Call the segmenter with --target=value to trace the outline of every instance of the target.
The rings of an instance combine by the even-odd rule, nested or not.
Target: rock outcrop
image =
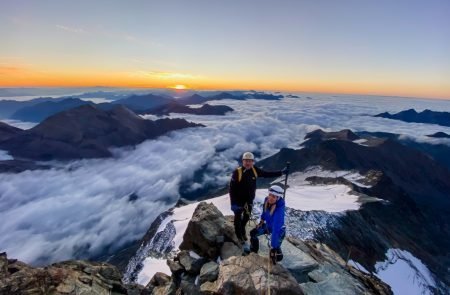
[[[8,259],[5,253],[0,253],[0,294],[6,294],[10,295],[19,294],[99,294],[141,294],[145,287],[134,285],[124,285],[121,281],[122,276],[116,267],[105,263],[101,263],[82,261],[69,261],[58,263],[42,268],[35,268],[28,265],[15,259]]]
[[[201,202],[196,208],[185,232],[180,249],[182,249],[175,258],[167,261],[172,273],[170,281],[166,281],[155,289],[154,294],[268,294],[270,287],[270,294],[392,294],[389,287],[377,278],[346,265],[345,261],[336,253],[323,244],[302,241],[290,238],[286,239],[281,246],[285,257],[281,263],[273,265],[269,262],[267,245],[261,243],[260,255],[253,253],[243,256],[243,251],[234,234],[231,219],[224,217],[220,211],[211,203]]]
[[[220,255],[222,247],[233,247],[233,245],[240,245],[238,240],[234,232],[233,226],[213,204],[209,204],[205,202],[201,202],[195,210],[186,230],[183,237],[183,241],[179,248],[182,250],[189,250],[193,251],[202,257],[206,257],[211,259],[215,259]]]
[[[343,259],[324,244],[308,242],[288,238],[281,244],[285,259],[280,263],[273,265],[269,262],[267,246],[262,243],[259,255],[255,253],[244,255],[233,232],[231,219],[226,217],[212,204],[201,202],[197,207],[183,237],[183,249],[172,259],[166,260],[172,275],[157,272],[145,287],[137,284],[124,284],[122,275],[117,268],[109,264],[85,261],[65,261],[41,268],[36,268],[14,259],[8,259],[5,253],[0,253],[0,294],[128,294],[132,295],[161,294],[266,294],[272,294],[392,294],[391,289],[377,278],[346,265]]]

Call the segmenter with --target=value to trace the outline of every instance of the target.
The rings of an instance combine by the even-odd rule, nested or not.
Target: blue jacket
[[[266,227],[270,234],[271,232],[271,248],[279,248],[281,244],[282,240],[281,240],[284,233],[285,202],[283,198],[279,198],[276,203],[275,202],[276,207],[272,215],[270,213],[272,206],[268,206],[267,210],[265,210],[265,205],[263,205],[263,211],[261,215],[261,219],[265,221]],[[263,203],[266,204],[267,201],[267,196]]]

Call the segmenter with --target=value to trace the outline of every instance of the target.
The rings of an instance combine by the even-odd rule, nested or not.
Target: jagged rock
[[[167,274],[159,272],[157,272],[152,278],[148,284],[148,285],[157,286],[163,286],[167,285],[170,281],[170,276],[167,275]]]
[[[294,277],[282,265],[270,265],[268,258],[252,253],[247,256],[232,257],[226,260],[220,265],[216,291],[221,294],[259,294],[267,292],[269,285],[271,290],[271,294],[303,294],[303,293]],[[268,269],[270,266],[270,281],[268,281]]]
[[[179,248],[182,250],[191,250],[203,257],[206,257],[214,260],[219,256],[220,246],[220,240],[231,242],[239,246],[239,241],[238,241],[231,223],[227,221],[221,212],[211,203],[201,202],[196,208],[185,232],[183,237],[183,241]]]
[[[177,261],[171,260],[172,259],[167,259],[167,265],[168,265],[170,270],[173,275],[178,274],[184,271],[184,267]]]
[[[193,264],[195,260],[194,258],[190,256],[188,251],[181,251],[177,256],[178,260],[179,258],[179,263],[183,266],[186,271],[191,271],[192,265]]]
[[[149,295],[152,293],[148,289],[143,287],[142,285],[136,284],[128,284],[124,286],[126,286],[127,292],[128,295]]]
[[[161,272],[157,272],[152,278],[145,288],[149,294],[168,294],[168,292],[167,291],[171,283],[171,277]]]
[[[193,283],[189,281],[185,280],[182,280],[180,286],[180,287],[182,294],[184,294],[195,295],[200,294],[200,288]]]
[[[290,272],[295,278],[299,283],[306,282],[308,281],[308,273],[317,268],[319,263],[309,254],[286,240],[282,243],[281,247],[284,257],[280,264],[290,271]],[[268,257],[269,255],[269,249],[267,243],[260,242],[260,249],[259,254]]]
[[[307,294],[318,294],[322,295],[333,294],[378,294],[382,295],[393,294],[389,287],[377,278],[352,268],[347,268],[345,262],[339,255],[324,244],[309,242],[304,242],[288,237],[287,242],[293,245],[316,261],[316,265],[314,269],[307,274],[309,282],[302,281],[300,285],[303,291]]]
[[[235,244],[231,242],[225,242],[222,246],[220,252],[220,256],[222,260],[228,259],[229,258],[233,256],[238,256],[242,255],[242,249]]]
[[[117,268],[109,264],[84,261],[69,261],[58,263],[42,268],[35,268],[16,260],[8,260],[6,254],[2,253],[0,256],[0,294],[76,294],[128,294],[127,287],[121,283],[122,276]]]
[[[200,286],[200,290],[201,294],[206,295],[210,295],[217,294],[216,291],[217,287],[215,282],[209,282],[209,281],[204,283]]]
[[[350,295],[355,294],[364,294],[364,289],[359,285],[353,285],[351,281],[347,280],[347,277],[342,276],[337,273],[333,272],[326,276],[324,280],[317,283],[313,283],[311,282],[302,284],[301,286],[303,290],[306,294],[318,294],[323,295],[342,294],[346,294]]]
[[[172,274],[171,290],[165,289],[167,293],[186,294],[267,294],[269,284],[272,294],[320,294],[374,294],[387,295],[392,293],[389,287],[378,279],[347,266],[345,262],[339,255],[324,244],[300,241],[292,238],[286,238],[282,244],[284,259],[276,265],[270,265],[270,279],[268,279],[269,260],[268,255],[269,251],[267,243],[260,243],[260,255],[252,253],[247,256],[242,256],[242,250],[227,235],[226,224],[233,230],[229,219],[224,217],[213,205],[202,202],[197,207],[183,237],[184,249],[175,257],[173,261],[169,260],[168,265],[176,272]],[[208,254],[214,257],[219,249],[222,256],[230,256],[226,259],[222,259],[219,265],[212,261],[204,264],[200,271],[200,275],[194,270],[194,265],[200,259],[193,256],[187,249],[196,253]]]
[[[7,275],[8,271],[8,262],[7,257],[5,252],[1,253],[0,254],[0,279],[1,279]]]
[[[193,275],[199,275],[201,267],[208,261],[204,258],[193,258],[188,251],[181,251],[177,256],[179,260],[179,262],[184,268],[187,272]]]
[[[199,283],[202,284],[208,281],[212,282],[216,280],[218,276],[219,270],[219,266],[217,263],[213,262],[208,262],[201,267],[199,278]]]

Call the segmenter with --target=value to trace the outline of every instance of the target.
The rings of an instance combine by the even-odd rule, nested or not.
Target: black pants
[[[259,249],[259,241],[258,236],[269,234],[269,232],[267,228],[267,225],[265,223],[260,226],[255,228],[250,231],[250,250],[253,252],[258,253]],[[285,228],[284,226],[280,229],[282,230],[281,235],[279,240],[279,244],[275,247],[282,256],[282,254],[280,248],[283,241],[285,237]]]
[[[234,213],[234,227],[236,235],[240,240],[246,240],[246,229],[245,231],[246,225],[250,219],[250,215],[252,211],[252,205],[247,205],[247,209],[243,208],[239,210],[235,210]]]

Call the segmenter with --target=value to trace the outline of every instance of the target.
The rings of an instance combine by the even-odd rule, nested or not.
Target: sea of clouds
[[[16,258],[32,264],[40,265],[71,258],[87,258],[102,254],[107,248],[111,253],[129,243],[141,238],[153,220],[162,212],[173,206],[180,196],[180,184],[191,180],[196,170],[203,169],[204,176],[200,183],[191,183],[191,190],[210,184],[226,185],[232,170],[238,166],[238,159],[244,151],[253,151],[263,158],[273,154],[283,147],[298,148],[307,133],[321,127],[327,131],[349,128],[355,131],[380,131],[398,133],[413,140],[450,144],[450,140],[435,140],[425,136],[440,131],[450,134],[450,128],[429,124],[408,123],[371,116],[385,111],[394,112],[412,108],[419,111],[426,108],[438,111],[450,111],[450,101],[362,96],[303,95],[299,98],[286,98],[280,101],[250,100],[246,101],[228,100],[215,101],[210,104],[225,104],[236,110],[224,116],[203,116],[174,114],[169,117],[183,117],[190,121],[205,124],[206,128],[193,128],[176,131],[154,140],[147,141],[133,148],[115,149],[113,159],[75,161],[70,163],[58,163],[57,168],[40,171],[28,171],[17,174],[0,174],[0,252],[6,251],[9,257]],[[137,201],[129,198],[132,194],[138,195]],[[9,157],[1,151],[0,158]],[[153,115],[145,118],[154,119]]]

